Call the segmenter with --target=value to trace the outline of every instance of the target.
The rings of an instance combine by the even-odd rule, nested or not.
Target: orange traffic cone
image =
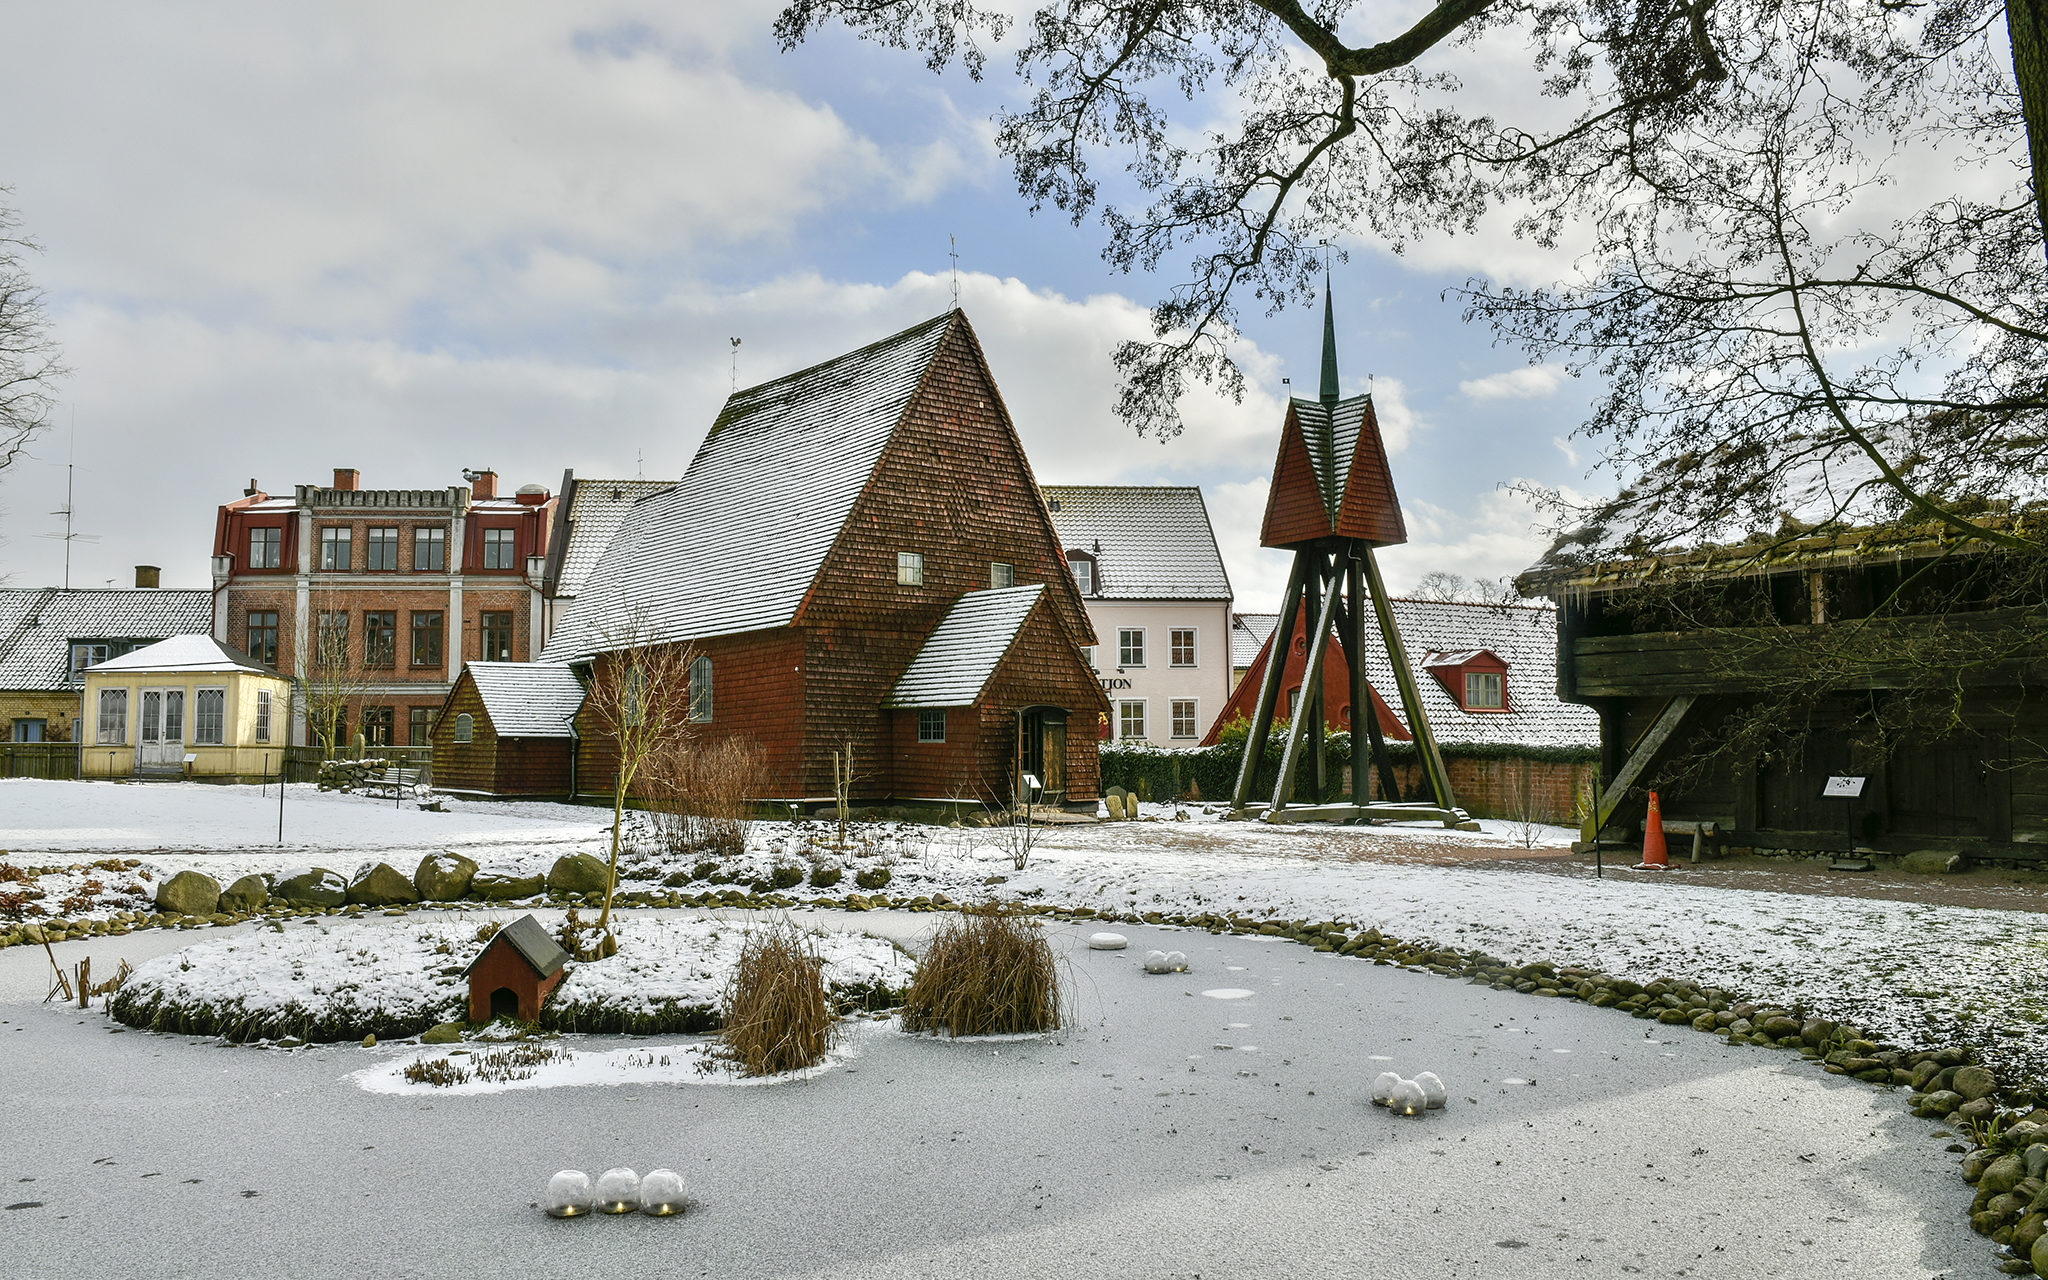
[[[1637,865],[1637,869],[1669,870],[1669,865],[1664,834],[1662,828],[1661,808],[1658,793],[1652,790],[1649,794],[1647,815],[1645,819],[1643,861]]]

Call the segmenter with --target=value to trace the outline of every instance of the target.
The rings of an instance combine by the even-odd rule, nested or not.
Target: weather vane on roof
[[[960,293],[958,269],[959,255],[957,251],[957,237],[949,232],[949,256],[952,263],[951,274],[952,306],[957,312],[960,304]]]
[[[737,336],[729,338],[731,353],[731,385],[730,390],[736,392],[737,386],[737,356],[743,340]]]

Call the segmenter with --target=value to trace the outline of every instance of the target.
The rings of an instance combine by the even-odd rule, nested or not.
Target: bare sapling
[[[647,642],[644,629],[635,627],[622,636],[618,647],[600,655],[591,666],[584,711],[600,738],[610,744],[615,752],[614,818],[603,907],[595,927],[607,936],[616,888],[627,800],[641,781],[672,775],[691,738],[690,673],[697,654],[689,645]]]

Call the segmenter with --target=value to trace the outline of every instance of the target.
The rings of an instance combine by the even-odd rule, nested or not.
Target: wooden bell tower
[[[1374,548],[1406,542],[1406,533],[1370,394],[1344,399],[1339,388],[1333,308],[1327,284],[1320,392],[1317,399],[1290,398],[1262,528],[1262,546],[1293,550],[1294,556],[1233,797],[1234,812],[1249,813],[1274,721],[1284,673],[1297,633],[1308,638],[1304,682],[1270,797],[1260,815],[1266,821],[1370,821],[1433,819],[1450,826],[1476,826],[1456,804],[1375,559]],[[1368,644],[1380,644],[1388,655],[1422,771],[1422,793],[1404,801],[1367,689],[1364,660]],[[1347,661],[1354,736],[1350,801],[1324,805],[1328,769],[1323,678],[1325,655],[1333,632]],[[1384,800],[1372,802],[1366,763],[1355,736],[1362,726]],[[1292,804],[1297,778],[1305,780],[1312,803]]]

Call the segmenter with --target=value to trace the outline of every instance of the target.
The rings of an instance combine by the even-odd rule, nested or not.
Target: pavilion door
[[[1063,804],[1066,798],[1066,712],[1061,708],[1039,707],[1023,712],[1022,748],[1023,752],[1022,771],[1036,776],[1042,784],[1038,802],[1048,804]]]
[[[184,692],[183,688],[145,689],[141,690],[141,707],[138,737],[138,765],[144,767],[182,767],[184,751]]]

